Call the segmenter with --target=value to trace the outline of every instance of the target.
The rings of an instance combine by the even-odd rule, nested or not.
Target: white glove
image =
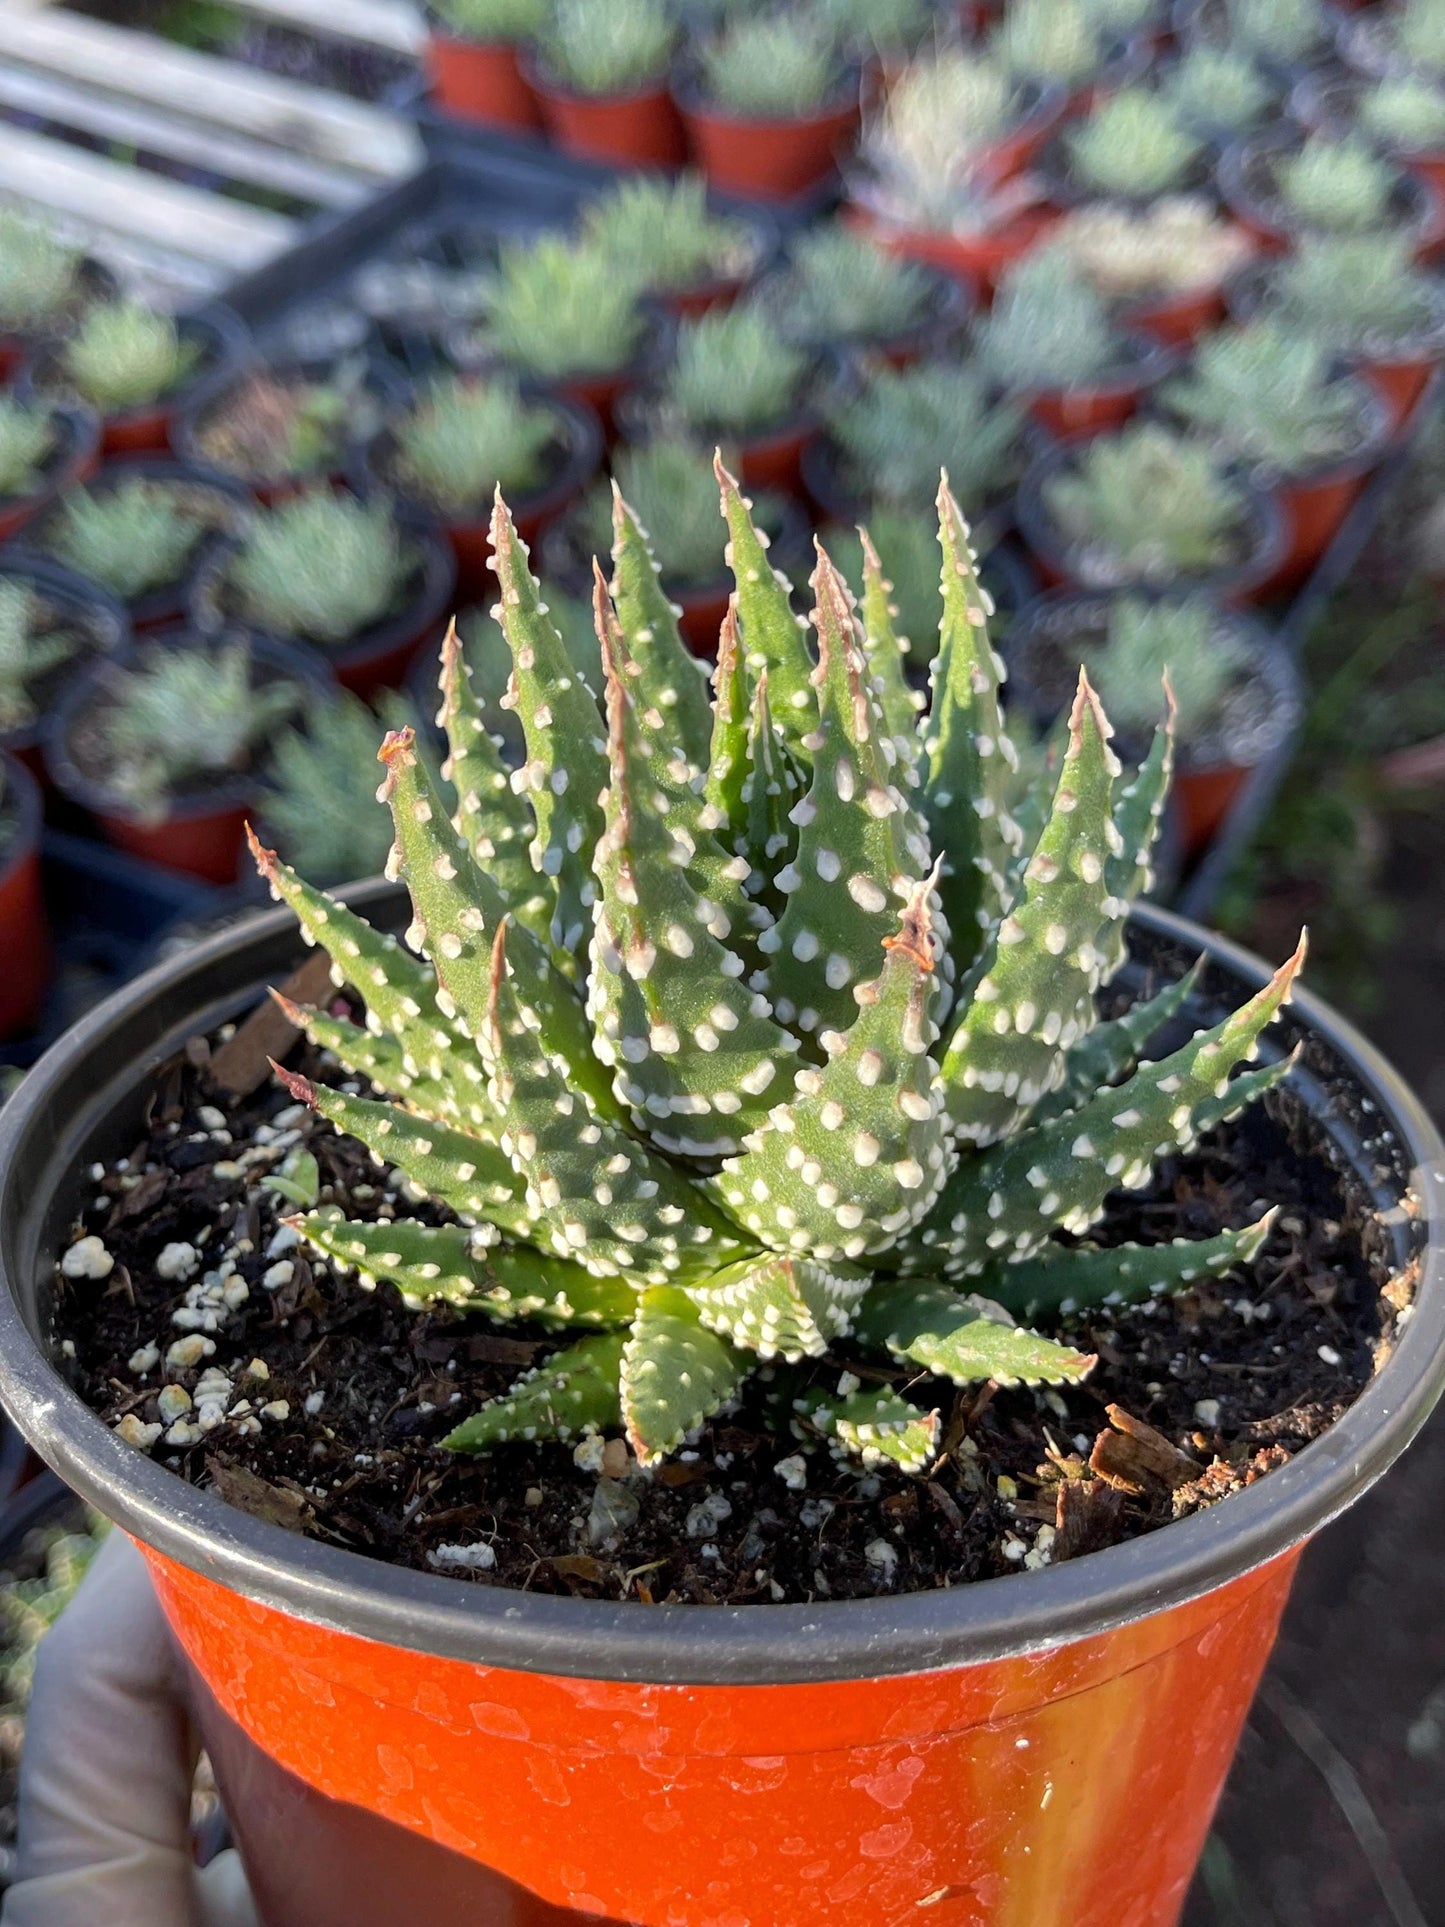
[[[140,1555],[124,1533],[109,1533],[73,1600],[40,1646],[26,1728],[20,1787],[17,1878],[0,1911],[1,1927],[259,1927],[239,1858],[233,1850],[221,1854],[204,1872],[194,1868],[190,1846],[190,1797],[199,1743],[188,1716],[183,1669]]]

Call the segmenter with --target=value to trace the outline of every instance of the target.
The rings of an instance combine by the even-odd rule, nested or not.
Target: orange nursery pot
[[[812,114],[785,119],[738,116],[710,103],[694,83],[684,80],[675,84],[674,94],[696,162],[713,190],[768,201],[788,200],[822,186],[832,178],[860,120],[856,76],[835,100]]]
[[[428,40],[426,62],[433,102],[445,113],[467,120],[515,130],[539,130],[543,124],[540,106],[522,71],[519,47],[510,41],[482,42],[449,33],[433,18]]]
[[[51,950],[42,897],[40,843],[42,812],[40,789],[32,773],[19,758],[0,749],[0,799],[11,818],[11,832],[0,852],[0,985],[0,1042],[30,1031],[38,1021],[51,973]]]
[[[626,94],[598,96],[575,92],[549,73],[542,62],[524,59],[522,69],[553,142],[566,153],[625,166],[679,166],[687,159],[687,139],[679,113],[666,80]]]
[[[911,228],[889,220],[856,203],[849,208],[847,219],[886,250],[934,267],[976,288],[985,301],[991,301],[998,282],[1007,269],[1039,246],[1061,218],[1050,208],[1027,208],[993,228],[955,233]]]
[[[172,1629],[198,1677],[197,1706],[266,1927],[394,1927],[424,1899],[428,1927],[558,1927],[570,1918],[628,1927],[906,1927],[1174,1927],[1303,1542],[1377,1478],[1423,1424],[1445,1377],[1445,1149],[1421,1108],[1369,1046],[1309,995],[1295,998],[1278,1049],[1309,1040],[1298,1100],[1347,1183],[1372,1204],[1378,1279],[1413,1280],[1413,1313],[1357,1400],[1327,1436],[1218,1505],[1135,1540],[1030,1571],[926,1593],[772,1606],[643,1605],[524,1593],[377,1562],[239,1511],[127,1446],[79,1398],[48,1355],[46,1293],[57,1245],[85,1193],[88,1164],[132,1145],[156,1066],[191,1037],[252,1008],[301,954],[289,912],[279,911],[200,943],[91,1012],[34,1069],[0,1116],[0,1396],[29,1440],[78,1492],[141,1542]],[[1148,955],[1180,967],[1207,950],[1223,998],[1265,982],[1264,966],[1194,927],[1146,907],[1134,927]],[[398,929],[410,913],[399,889],[376,882],[352,897],[373,919]]]

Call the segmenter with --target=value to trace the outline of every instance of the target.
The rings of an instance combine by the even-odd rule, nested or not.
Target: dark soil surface
[[[767,1381],[674,1459],[650,1472],[636,1466],[621,1441],[509,1446],[489,1459],[455,1459],[438,1446],[458,1420],[542,1358],[556,1339],[449,1311],[410,1313],[390,1286],[370,1293],[297,1250],[281,1219],[294,1208],[264,1183],[283,1155],[309,1150],[319,1166],[320,1199],[360,1218],[408,1213],[394,1177],[266,1079],[246,1101],[223,1098],[209,1074],[207,1044],[196,1039],[187,1057],[161,1075],[146,1137],[119,1166],[97,1170],[83,1226],[114,1263],[102,1278],[61,1279],[55,1327],[81,1394],[111,1421],[168,1428],[141,1441],[180,1475],[313,1536],[402,1564],[473,1572],[487,1583],[658,1600],[762,1602],[934,1588],[1065,1557],[1154,1529],[1267,1473],[1326,1429],[1363,1385],[1388,1344],[1393,1310],[1361,1256],[1360,1229],[1328,1168],[1294,1147],[1301,1124],[1287,1095],[1160,1170],[1147,1193],[1115,1196],[1104,1238],[1198,1236],[1252,1221],[1268,1203],[1283,1207],[1267,1248],[1249,1269],[1169,1300],[1078,1316],[1060,1332],[1100,1361],[1087,1383],[1064,1391],[954,1387],[898,1372],[917,1402],[940,1408],[944,1451],[925,1480],[806,1453],[767,1411]],[[883,1378],[843,1348],[815,1369],[825,1383],[851,1368]],[[316,1077],[339,1075],[302,1042],[290,1060]],[[190,1333],[189,1360],[166,1354]]]

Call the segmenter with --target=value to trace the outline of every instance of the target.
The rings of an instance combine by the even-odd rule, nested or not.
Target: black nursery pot
[[[74,656],[43,678],[34,692],[36,713],[32,721],[0,737],[0,749],[14,752],[38,778],[42,772],[40,749],[45,717],[58,699],[63,688],[85,661],[97,655],[110,655],[121,649],[131,638],[130,620],[122,604],[99,587],[46,558],[14,551],[0,555],[0,582],[15,582],[40,595],[56,616],[60,627],[74,631],[80,643]]]
[[[1039,1570],[925,1593],[794,1606],[652,1606],[520,1593],[388,1565],[252,1517],[128,1448],[75,1394],[49,1355],[49,1279],[90,1167],[133,1146],[157,1068],[193,1037],[252,1009],[302,953],[289,912],[254,918],[153,971],[90,1014],[41,1061],[0,1117],[0,1394],[28,1438],[74,1489],[142,1543],[179,1642],[204,1682],[198,1696],[222,1784],[270,1927],[393,1921],[402,1870],[439,1927],[490,1919],[559,1924],[558,1906],[654,1927],[730,1902],[729,1916],[797,1927],[817,1919],[816,1894],[785,1849],[726,1856],[742,1820],[791,1839],[803,1798],[809,1845],[850,1876],[849,1917],[877,1927],[899,1920],[897,1894],[936,1891],[943,1868],[994,1882],[1017,1919],[1039,1920],[1030,1838],[1098,1881],[1164,1920],[1176,1906],[1303,1543],[1376,1480],[1422,1426],[1445,1381],[1445,1147],[1415,1100],[1367,1043],[1307,994],[1298,995],[1269,1050],[1303,1044],[1290,1099],[1298,1126],[1369,1224],[1373,1275],[1413,1308],[1359,1398],[1329,1433],[1251,1487],[1151,1535]],[[1209,1018],[1265,981],[1259,962],[1182,921],[1145,908],[1133,925],[1138,967],[1176,974],[1205,951],[1211,965],[1194,1016]],[[1102,1721],[1131,1766],[1097,1789],[1099,1825],[1080,1831],[1072,1801],[1050,1817],[1043,1779],[1088,1748]],[[921,1867],[861,1848],[897,1815],[867,1789],[906,1790],[929,1857]],[[355,905],[391,929],[410,916],[403,890],[376,883],[350,893]],[[1066,1885],[1048,1921],[1075,1927]],[[646,1850],[661,1828],[676,1832],[667,1856]],[[1090,1922],[1126,1917],[1100,1903]]]
[[[1300,222],[1285,199],[1273,186],[1273,162],[1298,143],[1295,133],[1277,125],[1263,133],[1227,146],[1219,158],[1217,177],[1221,193],[1232,214],[1266,251],[1277,254],[1294,248],[1302,234],[1315,232]],[[1445,198],[1428,180],[1401,170],[1392,199],[1392,230],[1409,236],[1417,261],[1434,259],[1445,240]]]
[[[0,545],[17,537],[40,510],[65,489],[90,479],[99,465],[101,432],[99,418],[85,408],[62,403],[47,405],[55,436],[55,444],[41,466],[38,485],[26,495],[0,496]]]
[[[119,292],[119,284],[113,271],[91,256],[80,261],[76,285],[76,299],[68,310],[49,324],[41,323],[32,328],[0,333],[0,380],[9,380],[42,344],[63,331],[85,307],[95,302],[113,300]]]

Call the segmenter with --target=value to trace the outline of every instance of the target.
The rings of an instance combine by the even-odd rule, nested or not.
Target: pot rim
[[[99,465],[102,425],[95,411],[80,403],[37,394],[32,405],[49,413],[58,430],[56,448],[45,458],[38,487],[27,492],[0,496],[0,512],[34,514],[79,480],[83,471]]]
[[[1300,148],[1309,137],[1306,131],[1276,123],[1224,145],[1217,164],[1216,177],[1221,195],[1230,213],[1263,229],[1292,250],[1301,238],[1328,232],[1299,218],[1281,196],[1278,216],[1258,192],[1251,175],[1255,164]],[[1394,217],[1383,231],[1408,238],[1418,250],[1436,247],[1445,228],[1445,197],[1423,176],[1412,173],[1403,158],[1385,156],[1396,172]]]
[[[287,1615],[377,1642],[488,1667],[602,1680],[740,1686],[917,1673],[1054,1649],[1205,1594],[1273,1560],[1326,1524],[1380,1476],[1423,1424],[1445,1383],[1445,1145],[1421,1105],[1373,1046],[1309,993],[1297,994],[1293,1020],[1330,1047],[1394,1135],[1411,1202],[1380,1181],[1376,1192],[1402,1258],[1408,1245],[1420,1264],[1414,1309],[1389,1358],[1334,1427],[1280,1469],[1213,1508],[1075,1562],[944,1590],[820,1604],[734,1607],[656,1606],[527,1595],[388,1565],[272,1527],[183,1482],[124,1443],[69,1388],[46,1358],[19,1308],[28,1293],[13,1267],[38,1260],[49,1205],[97,1129],[114,1123],[136,1097],[137,1073],[179,1048],[185,1037],[245,1008],[299,946],[289,909],[270,910],[159,965],[85,1016],[38,1062],[0,1117],[0,1394],[25,1436],[80,1494],[159,1553]],[[1146,934],[1200,950],[1252,989],[1268,980],[1268,967],[1234,945],[1147,904],[1134,914]],[[375,880],[348,893],[359,909],[404,917],[404,890]],[[20,1153],[30,1139],[43,1146],[44,1169],[22,1171]]]
[[[815,108],[801,114],[785,116],[736,113],[716,103],[707,92],[698,69],[684,54],[674,64],[670,84],[673,97],[684,118],[743,133],[771,134],[820,129],[846,122],[858,113],[862,71],[855,61],[847,62],[840,81],[825,100]]]
[[[124,650],[132,640],[131,619],[124,605],[100,585],[78,575],[50,557],[16,546],[0,554],[0,580],[15,579],[27,584],[57,607],[68,621],[88,630],[91,644],[89,656],[109,656]],[[45,717],[41,714],[7,734],[0,730],[0,750],[17,752],[38,747],[44,735]],[[83,663],[62,665],[62,680],[67,682]]]

